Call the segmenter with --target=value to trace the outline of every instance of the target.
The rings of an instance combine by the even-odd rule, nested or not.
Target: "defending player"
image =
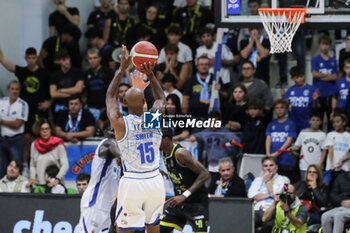
[[[161,227],[159,232],[164,233],[170,233],[175,229],[181,232],[187,221],[188,221],[192,227],[192,232],[196,233],[201,232],[207,232],[208,222],[208,193],[204,185],[205,181],[210,177],[209,173],[203,165],[193,158],[189,151],[172,141],[172,130],[169,128],[163,128],[162,130],[163,136],[161,145],[161,149],[163,152],[163,158],[174,187],[175,196],[166,201],[167,207],[164,213],[164,217],[160,223]]]
[[[118,146],[116,142],[113,128],[109,127],[105,131],[106,138],[101,141],[97,148],[92,162],[91,173],[91,178],[87,188],[84,193],[81,200],[81,214],[79,223],[80,227],[79,232],[82,233],[101,232],[99,231],[106,232],[110,226],[110,220],[109,215],[112,204],[110,202],[114,197],[117,191],[120,177],[121,169],[117,164],[117,160],[120,160],[120,154]]]
[[[133,80],[133,87],[126,92],[125,99],[128,106],[128,115],[124,117],[118,110],[117,101],[119,86],[125,72],[131,61],[131,57],[125,57],[126,49],[123,45],[123,49],[120,67],[112,81],[107,91],[106,99],[107,113],[112,126],[115,130],[116,137],[121,153],[121,157],[124,174],[120,181],[116,214],[116,218],[117,232],[132,232],[135,230],[142,230],[146,225],[147,233],[159,233],[159,218],[162,213],[165,196],[165,192],[164,183],[159,171],[159,162],[160,156],[159,149],[162,135],[159,129],[149,129],[143,128],[142,122],[143,106],[145,102],[144,95],[144,90],[149,83],[144,83],[143,79],[143,75],[137,75]],[[152,88],[153,95],[155,102],[150,111],[157,111],[154,116],[160,115],[159,111],[164,113],[165,101],[165,96],[159,83],[152,71],[155,65],[150,63],[144,63],[140,71],[147,75]]]

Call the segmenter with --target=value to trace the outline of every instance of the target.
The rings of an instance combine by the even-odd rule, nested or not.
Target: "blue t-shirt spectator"
[[[271,144],[270,153],[274,153],[275,152],[280,148],[281,148],[289,136],[290,137],[294,138],[296,137],[295,126],[292,120],[288,119],[287,118],[284,122],[280,122],[276,119],[269,123],[269,124],[266,131],[266,135],[271,137]],[[289,166],[293,166],[293,157],[290,153],[282,152],[278,157],[278,161],[277,161],[279,165]]]
[[[348,94],[349,94],[350,85],[350,81],[345,77],[339,78],[336,82],[334,94],[336,96],[338,96],[338,100],[337,107],[341,108],[345,108]]]
[[[330,56],[328,60],[324,60],[321,56],[322,55],[318,55],[314,57],[313,57],[311,61],[311,71],[315,71],[324,74],[336,74],[337,72],[337,61],[331,57]],[[319,79],[315,78],[313,78],[313,86],[318,89],[319,89],[321,97],[332,96],[333,94],[334,87],[335,83],[334,81],[323,81]]]
[[[308,121],[311,113],[312,112],[312,108],[313,102],[312,95],[316,90],[317,89],[313,86],[308,84],[306,84],[302,87],[298,87],[295,85],[291,86],[286,92],[284,98],[289,100],[289,101],[291,105],[291,110],[289,114],[289,118],[294,122],[297,133],[303,129],[311,127],[310,126]]]

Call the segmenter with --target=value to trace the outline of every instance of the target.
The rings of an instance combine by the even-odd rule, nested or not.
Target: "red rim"
[[[293,17],[296,13],[303,12],[304,12],[303,16],[302,17],[301,23],[304,23],[304,21],[306,13],[306,9],[304,8],[259,8],[258,11],[260,12],[264,12],[266,14],[272,15],[270,14],[278,15],[284,12],[286,13],[286,17],[287,16],[291,15]]]

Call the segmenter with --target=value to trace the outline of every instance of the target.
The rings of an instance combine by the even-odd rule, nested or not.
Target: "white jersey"
[[[193,58],[191,49],[190,48],[190,47],[185,44],[181,42],[179,42],[177,46],[178,46],[179,50],[177,57],[177,61],[183,63],[192,62]],[[160,52],[158,57],[157,64],[160,64],[165,62],[165,51],[163,47]]]
[[[29,110],[27,102],[19,98],[12,104],[10,104],[10,100],[9,97],[5,97],[0,99],[0,118],[3,120],[11,121],[15,121],[18,119],[25,121],[27,121]],[[1,132],[0,136],[14,136],[18,134],[20,134],[24,132],[24,124],[23,124],[17,129],[13,129],[9,127],[2,125],[0,125]]]
[[[118,144],[121,154],[122,165],[125,173],[147,173],[158,169],[159,167],[160,152],[159,150],[162,137],[162,132],[158,129],[147,129],[143,128],[143,122],[141,117],[134,115],[130,114],[123,117],[124,122],[125,126],[125,133],[124,137],[120,140],[118,140]]]
[[[92,162],[91,172],[91,176],[90,181],[87,188],[83,194],[81,201],[81,208],[88,207],[93,207],[98,209],[107,211],[109,213],[110,209],[113,204],[109,203],[115,197],[119,184],[121,169],[117,164],[115,158],[111,160],[109,159],[103,159],[98,156],[98,152],[100,147],[107,139],[103,139],[100,143],[97,148]]]
[[[327,149],[328,146],[333,146],[333,163],[335,167],[339,161],[347,154],[350,148],[350,134],[347,132],[339,133],[334,131],[329,133],[328,133],[324,144],[324,148]],[[341,168],[342,170],[347,171],[349,170],[348,161],[347,161],[345,162],[344,162]],[[327,170],[331,169],[329,157],[328,155],[326,169]]]
[[[303,159],[300,159],[299,166],[301,171],[306,171],[308,166],[312,164],[316,164],[320,161],[322,149],[322,146],[326,138],[326,134],[322,131],[320,130],[316,132],[314,132],[310,131],[310,129],[306,129],[301,131],[295,143],[296,146],[300,146],[301,148],[301,154],[304,155]]]

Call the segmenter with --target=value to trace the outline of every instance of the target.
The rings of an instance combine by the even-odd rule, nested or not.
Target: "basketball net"
[[[300,23],[304,23],[304,17],[306,13],[306,9],[302,8],[278,8],[274,9],[270,8],[259,8],[259,13],[264,27],[269,36],[271,47],[270,54],[288,52],[293,52],[291,47],[293,38],[300,25]]]

